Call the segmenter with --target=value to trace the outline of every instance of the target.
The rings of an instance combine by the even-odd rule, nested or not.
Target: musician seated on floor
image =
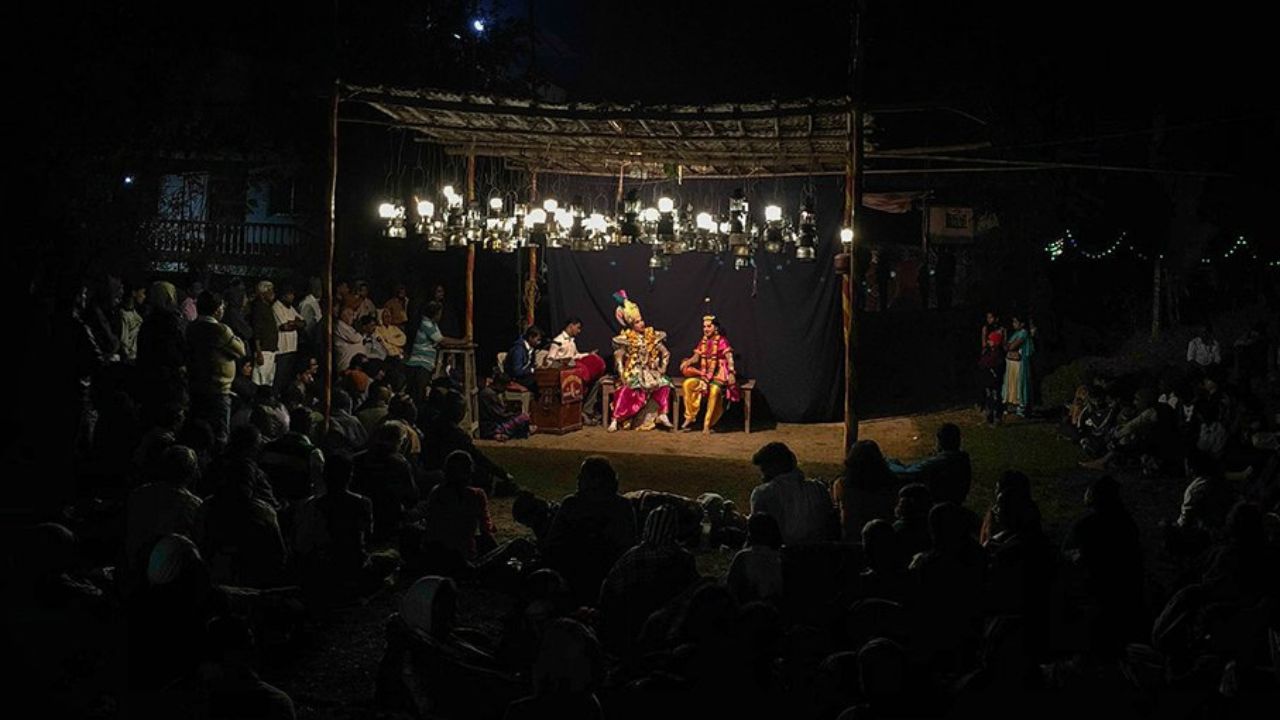
[[[496,372],[485,384],[479,394],[479,436],[483,439],[489,439],[503,441],[510,439],[523,439],[528,437],[533,429],[527,414],[508,409],[503,396],[510,384],[509,378],[501,372]]]

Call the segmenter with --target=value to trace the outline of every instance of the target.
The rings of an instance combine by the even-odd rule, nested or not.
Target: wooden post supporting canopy
[[[334,368],[333,364],[334,294],[333,288],[334,272],[336,218],[336,195],[338,148],[338,114],[341,85],[339,80],[335,79],[330,111],[330,137],[329,158],[330,172],[328,192],[328,222],[326,236],[326,270],[324,291],[327,305],[325,313],[325,349],[324,426],[327,433],[330,424]]]

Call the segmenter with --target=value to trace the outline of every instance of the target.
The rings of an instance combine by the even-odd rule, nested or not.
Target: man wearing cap
[[[732,348],[721,332],[721,326],[715,315],[708,314],[703,317],[702,339],[695,346],[692,356],[681,362],[681,371],[685,378],[682,384],[685,412],[683,431],[688,432],[693,430],[696,419],[705,398],[707,407],[702,432],[707,435],[722,415],[727,403],[739,401],[739,389],[736,382]]]

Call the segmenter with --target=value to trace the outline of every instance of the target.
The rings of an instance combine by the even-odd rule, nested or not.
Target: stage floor
[[[686,433],[656,430],[646,432],[624,431],[609,433],[602,427],[588,426],[579,431],[563,435],[537,434],[528,439],[502,443],[480,440],[476,444],[484,447],[525,448],[532,450],[563,450],[606,454],[615,453],[737,459],[749,461],[752,454],[766,443],[779,441],[787,444],[802,461],[837,464],[843,461],[842,424],[836,423],[787,424],[781,423],[767,429],[759,429],[747,434],[739,428],[706,435],[698,431]],[[877,441],[886,457],[912,458],[927,455],[933,448],[938,414],[920,416],[903,416],[863,421],[860,425],[860,438]]]

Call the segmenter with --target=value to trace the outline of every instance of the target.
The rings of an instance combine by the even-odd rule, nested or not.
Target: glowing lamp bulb
[[[714,221],[709,213],[704,212],[698,214],[696,217],[696,227],[701,230],[711,231],[715,229],[715,225]]]
[[[660,216],[659,210],[657,208],[649,207],[643,213],[643,217],[646,222],[655,223],[659,220]]]
[[[671,198],[663,197],[658,200],[658,210],[662,213],[669,213],[673,211],[674,207],[674,202]]]
[[[854,237],[854,233],[852,229],[848,228],[845,228],[840,231],[840,240],[843,245],[851,245]]]
[[[396,207],[391,203],[383,203],[379,205],[378,212],[381,219],[393,219],[396,215]]]
[[[568,227],[572,225],[573,221],[573,216],[568,210],[561,209],[554,212],[555,223],[563,227]]]
[[[765,218],[767,222],[780,222],[782,218],[782,211],[780,207],[775,205],[770,205],[765,207]]]
[[[558,201],[552,198],[548,198],[543,204],[543,209],[548,213],[555,213],[559,207]]]
[[[432,202],[423,200],[418,202],[417,206],[417,210],[420,217],[429,219],[433,217],[434,213],[434,205]]]
[[[532,227],[541,224],[545,224],[547,219],[547,212],[541,209],[533,209],[526,217],[525,223],[527,227]]]
[[[601,213],[593,213],[589,218],[587,225],[588,228],[595,232],[603,232],[606,228],[606,221],[604,217]]]
[[[503,207],[503,201],[501,198],[495,197],[489,200],[489,208],[496,212],[500,212]]]

